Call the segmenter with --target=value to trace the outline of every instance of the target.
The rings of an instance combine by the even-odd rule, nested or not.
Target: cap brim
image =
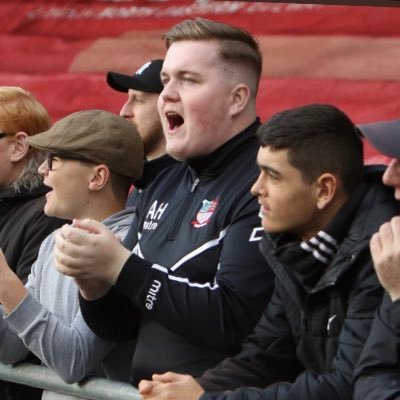
[[[400,158],[400,120],[393,120],[389,121],[384,121],[372,123],[357,125],[362,134],[378,151],[387,156],[396,158]]]
[[[107,72],[107,82],[110,87],[118,91],[127,93],[129,89],[132,89],[150,93],[159,93],[159,88],[151,87],[133,76],[122,74],[115,72]]]
[[[51,145],[51,128],[48,130],[32,136],[27,137],[27,143],[32,147],[36,148],[40,150],[49,151],[54,150]]]

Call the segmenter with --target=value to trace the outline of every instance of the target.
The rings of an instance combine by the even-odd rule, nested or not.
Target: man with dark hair
[[[260,146],[257,157],[260,173],[251,190],[258,199],[263,228],[266,233],[259,247],[275,273],[275,292],[254,331],[245,342],[240,353],[206,372],[196,380],[190,376],[171,373],[154,375],[152,381],[142,381],[138,387],[144,399],[215,400],[282,400],[297,399],[320,400],[352,399],[352,373],[368,333],[374,311],[380,301],[382,292],[373,270],[368,244],[371,236],[380,224],[389,219],[396,213],[397,205],[390,192],[380,181],[381,171],[376,168],[363,169],[362,142],[353,123],[343,112],[333,106],[316,104],[284,111],[274,116],[257,130]]]
[[[166,34],[168,48],[160,75],[164,86],[157,103],[166,141],[166,152],[181,162],[163,171],[143,193],[138,209],[138,229],[133,230],[138,242],[132,253],[119,243],[108,230],[96,221],[76,221],[75,226],[63,228],[57,238],[56,255],[60,271],[78,279],[81,291],[81,308],[88,325],[100,336],[115,341],[137,336],[137,344],[132,363],[132,383],[136,385],[142,378],[150,378],[154,372],[176,371],[198,375],[239,350],[243,339],[251,332],[272,292],[273,286],[272,272],[261,256],[258,247],[261,231],[256,200],[250,195],[250,188],[257,175],[257,169],[254,161],[258,147],[254,132],[260,124],[256,114],[256,94],[261,71],[261,55],[257,42],[248,32],[226,24],[202,19],[183,21]],[[92,282],[98,282],[97,290],[91,290]],[[104,307],[115,312],[105,316]]]
[[[176,162],[172,157],[166,154],[165,147],[165,139],[162,126],[157,108],[158,97],[164,87],[160,78],[161,69],[163,64],[163,59],[156,59],[147,62],[138,69],[132,76],[114,72],[108,72],[107,77],[107,82],[109,86],[115,90],[128,94],[128,99],[122,106],[120,112],[120,116],[131,122],[137,129],[142,139],[144,145],[145,159],[146,160],[142,177],[135,182],[135,189],[130,194],[127,201],[127,206],[132,206],[137,205],[142,192],[156,177],[163,170]]]
[[[378,278],[386,293],[374,319],[369,337],[361,354],[358,366],[355,372],[355,387],[354,400],[386,400],[400,398],[400,357],[399,353],[400,339],[400,260],[399,252],[400,246],[400,217],[396,216],[381,226],[378,232],[373,235],[370,244],[371,253]],[[378,151],[389,157],[393,157],[386,169],[383,178],[383,184],[394,188],[394,197],[400,202],[400,120],[394,120],[362,125],[360,129],[364,135]]]

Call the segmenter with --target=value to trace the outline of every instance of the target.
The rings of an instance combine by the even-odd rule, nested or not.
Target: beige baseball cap
[[[95,163],[107,165],[110,170],[135,180],[140,178],[143,171],[144,155],[143,144],[139,134],[134,126],[123,118],[109,112],[101,110],[89,110],[76,112],[56,122],[49,130],[27,138],[28,143],[33,147],[47,152],[72,154],[82,156]]]

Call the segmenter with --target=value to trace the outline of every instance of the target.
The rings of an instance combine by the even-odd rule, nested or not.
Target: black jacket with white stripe
[[[215,368],[208,371],[198,380],[206,391],[200,400],[287,400],[291,399],[324,400],[352,399],[352,374],[368,334],[373,316],[382,296],[382,290],[375,275],[369,250],[369,241],[372,234],[378,230],[381,224],[397,214],[398,205],[393,196],[393,191],[383,186],[380,181],[382,172],[370,168],[366,176],[368,188],[355,214],[350,222],[350,226],[335,255],[312,288],[304,287],[298,275],[293,273],[288,265],[284,265],[275,258],[276,242],[267,237],[263,238],[261,245],[262,252],[269,261],[276,277],[274,294],[261,319],[237,356],[229,358]]]
[[[259,147],[254,134],[259,125],[258,120],[207,157],[186,163],[180,163],[161,172],[150,186],[143,192],[141,202],[138,206],[138,243],[122,271],[114,288],[102,299],[92,302],[81,301],[82,311],[87,322],[98,335],[110,340],[123,340],[136,335],[139,324],[136,350],[132,363],[132,383],[136,384],[141,378],[150,378],[152,373],[171,370],[197,376],[229,355],[235,354],[258,320],[273,291],[273,273],[259,251],[261,232],[258,203],[249,191],[257,176],[256,154]]]

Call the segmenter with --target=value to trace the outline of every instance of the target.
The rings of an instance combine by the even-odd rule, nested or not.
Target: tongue
[[[177,114],[176,115],[170,116],[168,117],[169,125],[170,129],[174,129],[182,125],[184,121],[182,117]]]

